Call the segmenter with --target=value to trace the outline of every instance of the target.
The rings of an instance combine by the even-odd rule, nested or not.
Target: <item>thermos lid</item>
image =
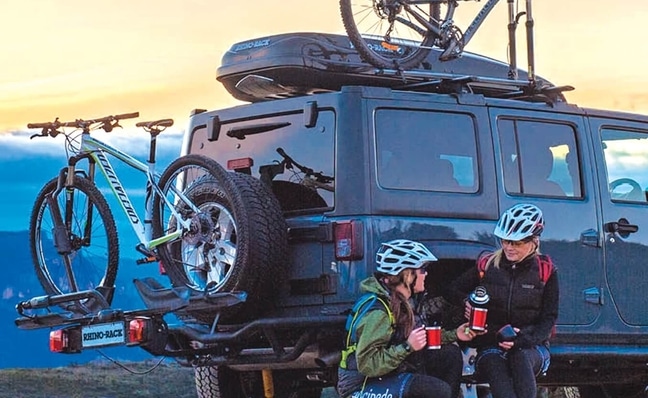
[[[475,304],[476,305],[483,305],[487,304],[490,298],[484,286],[477,286],[473,292],[471,293],[469,298],[471,302]]]

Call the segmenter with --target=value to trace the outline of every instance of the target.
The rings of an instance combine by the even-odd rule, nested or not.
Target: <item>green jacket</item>
[[[338,367],[338,377],[337,390],[341,397],[347,397],[361,388],[366,377],[380,377],[397,370],[411,369],[411,364],[402,367],[410,354],[406,347],[406,337],[395,338],[396,331],[392,324],[388,313],[381,303],[376,303],[356,323],[356,351],[352,354],[355,358],[348,363],[357,364],[357,368],[351,365],[347,368]],[[387,291],[374,276],[361,281],[360,288],[361,293],[374,293],[385,302],[389,304],[389,295]],[[448,343],[456,340],[455,332],[442,330],[442,343]]]
[[[370,377],[376,377],[384,375],[397,369],[409,354],[404,344],[406,340],[392,342],[392,335],[395,331],[390,322],[388,313],[381,309],[375,309],[367,312],[358,322],[356,328],[357,342],[356,357],[358,369],[364,375]],[[379,283],[375,277],[369,277],[361,282],[360,289],[362,293],[375,293],[389,304],[389,292]]]
[[[356,358],[359,371],[366,376],[371,377],[381,376],[397,369],[410,353],[405,347],[406,336],[400,341],[392,341],[394,329],[390,323],[389,316],[386,311],[378,308],[368,312],[359,320],[356,328],[357,340]],[[362,281],[360,287],[361,293],[375,293],[389,304],[389,292],[372,276]],[[441,343],[450,343],[457,340],[455,330],[442,330]]]

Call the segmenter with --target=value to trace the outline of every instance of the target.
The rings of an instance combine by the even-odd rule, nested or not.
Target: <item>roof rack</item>
[[[403,78],[403,85],[395,88],[414,91],[421,90],[430,91],[431,89],[443,93],[454,93],[458,94],[467,92],[483,94],[488,97],[525,100],[535,102],[564,102],[563,92],[575,90],[573,86],[555,86],[545,81],[540,85],[535,81],[472,75],[466,75],[421,71],[408,71],[377,69],[374,73]]]

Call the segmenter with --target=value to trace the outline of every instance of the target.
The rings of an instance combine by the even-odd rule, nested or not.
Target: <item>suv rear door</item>
[[[286,164],[284,157],[279,153],[285,153],[298,163],[329,176],[334,176],[334,150],[336,118],[334,107],[329,106],[319,109],[297,98],[291,100],[260,103],[195,115],[192,122],[195,126],[188,144],[188,153],[203,154],[213,158],[225,167],[249,174],[262,180],[271,180],[272,189],[279,201],[289,227],[290,250],[287,254],[285,285],[277,287],[281,307],[322,305],[322,296],[333,282],[322,280],[324,273],[323,264],[331,264],[332,243],[321,226],[330,224],[324,214],[334,207],[334,193],[323,189],[310,189],[303,184],[304,173],[300,172],[295,164]],[[335,96],[321,96],[322,102]],[[328,244],[329,250],[322,249]]]
[[[601,234],[596,207],[597,194],[592,165],[593,161],[583,118],[577,108],[564,105],[564,110],[577,114],[562,113],[543,104],[531,104],[525,109],[490,108],[490,114],[496,148],[500,189],[500,209],[504,210],[517,203],[531,203],[540,207],[544,215],[546,226],[541,242],[541,251],[550,255],[559,269],[561,292],[558,324],[563,325],[581,325],[594,324],[600,312],[603,265],[600,238]]]
[[[648,279],[646,275],[648,252],[648,121],[640,122],[599,117],[591,117],[590,123],[599,173],[599,183],[601,187],[602,221],[600,228],[604,230],[605,273],[607,286],[612,299],[610,303],[615,309],[624,323],[635,326],[648,326],[648,308],[645,304],[645,297],[648,290]]]

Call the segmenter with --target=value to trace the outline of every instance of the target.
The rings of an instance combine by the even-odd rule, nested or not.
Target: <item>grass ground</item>
[[[193,376],[193,369],[185,368],[175,364],[165,364],[155,367],[156,362],[142,362],[125,364],[133,373],[118,367],[112,363],[72,366],[48,369],[5,369],[0,372],[0,398],[101,398],[154,397],[195,398],[196,394]]]
[[[196,398],[193,369],[182,367],[174,363],[164,363],[156,366],[157,361],[149,361],[123,364],[130,370],[125,370],[110,362],[71,366],[48,369],[0,369],[0,398],[144,398]],[[578,393],[573,389],[561,388],[550,392],[545,391],[538,397],[547,398],[578,398]],[[322,398],[338,398],[332,388],[328,388],[323,391]]]

